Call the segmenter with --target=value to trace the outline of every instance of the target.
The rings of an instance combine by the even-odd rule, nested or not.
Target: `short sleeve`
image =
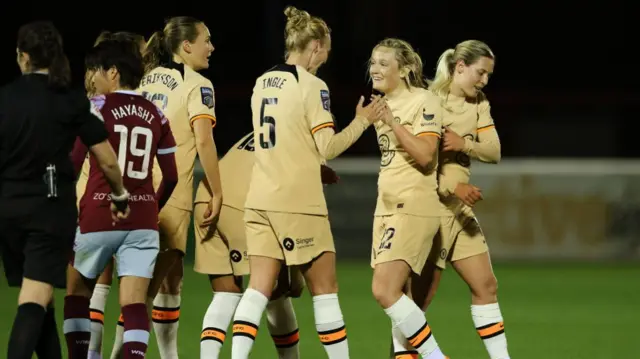
[[[90,148],[94,145],[104,141],[108,139],[109,134],[104,125],[104,119],[100,111],[105,102],[105,98],[103,95],[94,97],[89,101],[87,106],[82,109],[76,119],[78,127],[78,135],[84,145]]]
[[[478,113],[477,134],[488,130],[495,129],[494,121],[491,115],[491,111],[489,101],[485,99],[478,106]]]
[[[157,155],[163,155],[177,152],[176,151],[176,143],[170,127],[169,121],[168,120],[160,109],[158,109],[158,112],[161,117],[161,136],[157,148]]]
[[[442,130],[442,113],[440,104],[437,98],[432,95],[427,95],[420,106],[419,113],[416,114],[413,125],[413,134],[418,137],[427,136],[434,136],[440,138]]]
[[[318,131],[325,128],[335,128],[333,117],[331,113],[330,96],[329,90],[327,86],[323,81],[313,77],[313,81],[311,81],[307,90],[305,100],[305,109],[311,134],[314,134]]]
[[[215,127],[216,123],[215,108],[215,100],[213,86],[211,82],[206,78],[202,78],[197,85],[193,87],[188,95],[187,104],[188,113],[190,120],[191,127],[193,127],[194,122],[201,119],[212,121],[212,127]]]

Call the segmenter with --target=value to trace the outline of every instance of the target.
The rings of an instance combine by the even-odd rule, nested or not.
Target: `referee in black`
[[[62,38],[51,22],[33,22],[19,28],[17,43],[17,60],[23,76],[0,89],[0,250],[5,273],[10,286],[21,287],[18,302],[18,308],[9,340],[7,359],[31,359],[35,351],[39,358],[61,358],[61,349],[56,326],[53,307],[53,288],[65,288],[66,268],[72,252],[77,220],[75,181],[70,155],[74,141],[78,136],[95,157],[112,189],[112,209],[114,220],[127,217],[129,195],[124,187],[115,152],[108,141],[108,135],[98,111],[94,110],[83,92],[70,89],[70,72],[68,60],[63,50]]]

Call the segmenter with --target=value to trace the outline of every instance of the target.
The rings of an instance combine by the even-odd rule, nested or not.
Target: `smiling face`
[[[373,50],[370,61],[369,68],[369,75],[372,81],[373,89],[374,89],[383,93],[389,93],[396,89],[399,86],[403,84],[406,74],[404,70],[400,68],[398,61],[396,57],[396,53],[394,49],[382,46],[378,46]]]
[[[462,60],[457,61],[454,73],[452,87],[459,89],[466,97],[475,98],[478,94],[488,83],[490,76],[493,74],[495,61],[491,58],[483,56],[467,66]]]

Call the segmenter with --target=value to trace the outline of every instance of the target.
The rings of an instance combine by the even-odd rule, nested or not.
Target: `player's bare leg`
[[[346,329],[338,297],[338,286],[336,274],[336,255],[332,252],[324,252],[310,263],[299,267],[306,281],[309,291],[312,296],[316,329],[329,359],[341,358],[349,358],[349,350]]]
[[[407,263],[399,260],[376,264],[374,269],[372,291],[375,298],[392,321],[393,329],[399,331],[420,354],[425,359],[445,359],[425,318],[423,311],[404,292],[406,284],[411,274],[411,269]]]
[[[504,321],[499,306],[497,296],[497,281],[492,268],[489,253],[485,252],[477,255],[452,262],[452,266],[469,287],[471,292],[471,311],[474,324],[479,335],[483,341],[491,359],[509,359],[506,336],[504,329]]]
[[[203,319],[200,346],[200,359],[218,359],[225,339],[227,330],[242,296],[242,277],[236,277],[231,274],[226,275],[209,275],[210,284],[214,295]]]
[[[102,359],[102,345],[104,329],[104,315],[107,299],[112,285],[114,261],[112,257],[107,266],[97,281],[91,297],[90,302],[91,337],[89,347],[88,359]],[[116,333],[116,339],[120,337]],[[116,330],[120,330],[119,325]]]
[[[167,267],[160,267],[157,261],[154,273],[154,277],[151,282],[153,286],[157,286],[159,278],[163,278],[157,291],[154,293],[155,288],[150,288],[147,295],[154,298],[153,305],[152,319],[161,358],[164,359],[178,359],[178,343],[177,345],[181,297],[180,297],[183,275],[183,252],[176,250],[170,250],[162,253],[163,257],[161,265],[167,265]]]
[[[281,267],[281,261],[271,258],[259,256],[249,256],[250,268],[250,276],[248,288],[244,293],[237,307],[233,320],[232,359],[248,359],[250,353],[256,337],[260,321],[269,301],[276,283]]]

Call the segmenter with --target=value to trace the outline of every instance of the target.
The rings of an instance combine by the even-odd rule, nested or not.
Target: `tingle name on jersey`
[[[263,89],[269,88],[273,88],[282,89],[282,86],[286,83],[286,79],[282,78],[275,76],[277,77],[271,77],[264,79],[263,80]]]
[[[169,89],[173,91],[177,88],[179,84],[177,80],[169,74],[157,73],[153,73],[145,76],[141,79],[140,88],[154,83],[159,82],[166,86]]]
[[[140,194],[142,195],[131,194],[129,200],[129,202],[154,202],[156,201],[155,196],[148,194]],[[102,192],[103,193],[97,192],[99,193],[94,193],[92,199],[98,201],[111,200],[111,194]]]
[[[136,116],[148,123],[151,124],[155,117],[155,116],[143,107],[130,104],[119,106],[111,109],[111,113],[114,119],[118,120],[125,117],[130,116]]]

